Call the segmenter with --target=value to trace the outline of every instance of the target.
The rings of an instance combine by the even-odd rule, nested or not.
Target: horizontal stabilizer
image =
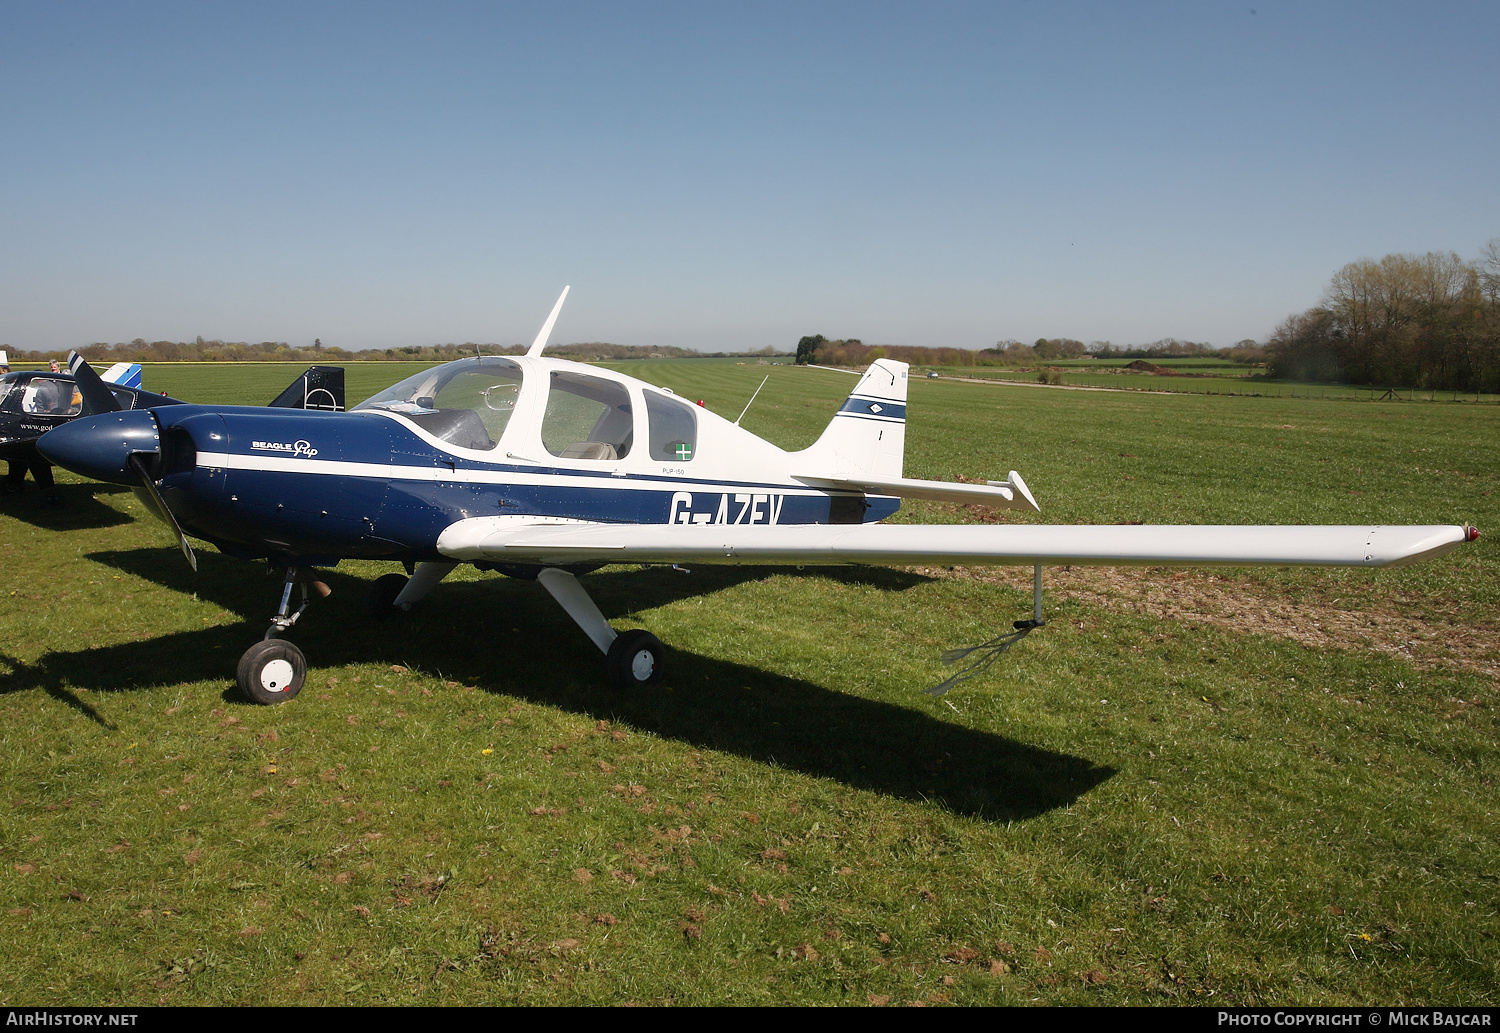
[[[812,487],[860,491],[871,494],[963,504],[978,504],[996,508],[1006,508],[1040,512],[1040,508],[1019,474],[1013,470],[1006,481],[990,481],[982,484],[934,481],[906,478],[884,478],[853,476],[835,478],[794,475],[795,479]]]
[[[142,385],[142,366],[137,363],[118,362],[111,365],[100,377],[103,381],[125,387],[140,389]]]
[[[606,562],[762,564],[976,565],[1193,566],[1290,565],[1369,567],[1401,566],[1446,553],[1472,537],[1470,528],[1459,526],[1406,526],[888,525],[724,525],[550,524],[506,516],[469,518],[450,525],[438,538],[437,551],[455,560],[539,564]]]

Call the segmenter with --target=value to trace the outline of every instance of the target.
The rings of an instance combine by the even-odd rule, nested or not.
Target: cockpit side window
[[[603,378],[569,372],[552,372],[541,432],[543,445],[552,455],[568,459],[610,460],[623,458],[629,453],[633,438],[633,417],[629,394],[624,386]]]
[[[520,365],[502,357],[487,356],[450,363],[416,374],[357,405],[351,411],[383,410],[403,415],[440,440],[458,447],[480,450],[492,450],[506,430],[524,379]]]
[[[649,426],[649,453],[651,459],[669,462],[684,462],[692,460],[696,453],[696,414],[693,407],[654,391],[646,390],[644,394]]]
[[[22,411],[26,413],[55,416],[75,416],[81,412],[82,399],[72,382],[35,377],[25,389],[22,401]]]

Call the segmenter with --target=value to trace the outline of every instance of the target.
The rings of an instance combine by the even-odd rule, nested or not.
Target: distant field
[[[0,1004],[758,1004],[1500,1004],[1496,679],[1500,672],[1500,558],[1493,533],[1448,558],[1399,571],[1049,572],[1046,626],[945,698],[922,693],[952,672],[937,656],[987,639],[1030,610],[1029,571],[607,568],[584,579],[616,626],[650,628],[668,645],[670,676],[656,691],[620,699],[601,687],[599,656],[536,585],[469,570],[452,577],[402,623],[369,625],[362,592],[391,565],[342,564],[293,636],[314,666],[302,696],[277,709],[243,705],[231,685],[234,663],[273,612],[280,576],[203,550],[196,576],[129,492],[61,476],[68,505],[52,510],[33,492],[0,498],[0,551],[12,585],[0,614],[0,934]],[[1500,530],[1500,406],[1061,391],[918,378],[911,385],[906,473],[923,478],[1026,476],[1049,523],[1464,523]],[[734,419],[768,375],[742,425],[789,449],[812,443],[856,378],[814,369],[659,360],[613,364]],[[258,404],[277,394],[302,366],[148,367],[146,386],[194,400]],[[349,369],[351,402],[425,366],[382,362]],[[1021,519],[972,507],[911,503],[896,519],[934,522]]]
[[[1251,373],[1246,366],[1214,360],[1152,359],[1153,364],[1196,376],[1167,376],[1123,370],[1128,361],[1065,360],[1044,365],[1061,370],[1063,386],[1103,388],[1118,390],[1300,399],[1377,401],[1387,394],[1387,389],[1273,380]],[[998,367],[932,367],[940,376],[1036,383],[1039,370]],[[1395,394],[1402,400],[1500,404],[1499,395],[1402,388]],[[930,367],[920,367],[923,374]]]

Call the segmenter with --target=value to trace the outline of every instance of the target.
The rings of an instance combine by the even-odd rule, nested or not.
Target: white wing
[[[599,562],[767,564],[964,565],[1308,565],[1374,567],[1400,566],[1444,554],[1473,537],[1472,528],[1457,526],[1181,526],[885,525],[650,525],[590,523],[522,517],[484,517],[459,520],[443,532],[437,543],[438,551],[454,560],[536,564]]]

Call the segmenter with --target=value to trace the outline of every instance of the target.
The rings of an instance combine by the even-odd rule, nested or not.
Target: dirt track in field
[[[1470,671],[1500,680],[1500,621],[1455,613],[1450,620],[1417,614],[1393,599],[1367,598],[1344,605],[1278,595],[1273,587],[1207,571],[1122,568],[1056,567],[1045,569],[1044,591],[1053,598],[1061,596],[1094,605],[1135,612],[1178,623],[1205,623],[1238,631],[1277,636],[1320,649],[1371,649],[1393,655],[1420,667]],[[937,578],[964,578],[1004,584],[1029,592],[1033,581],[1029,568],[958,568],[924,567],[919,572]]]

